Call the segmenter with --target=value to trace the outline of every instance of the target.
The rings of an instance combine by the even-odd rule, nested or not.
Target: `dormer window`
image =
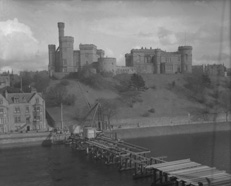
[[[36,104],[39,104],[39,98],[36,98]]]
[[[13,97],[12,100],[14,103],[19,103],[19,98],[17,97]]]

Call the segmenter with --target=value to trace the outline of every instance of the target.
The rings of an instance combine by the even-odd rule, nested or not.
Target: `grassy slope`
[[[134,103],[130,106],[125,104],[126,100],[118,101],[119,107],[118,112],[115,118],[132,118],[143,117],[142,115],[148,112],[149,109],[154,108],[156,113],[150,113],[148,117],[170,116],[185,115],[189,112],[198,112],[202,110],[205,106],[193,100],[190,100],[187,95],[187,91],[184,87],[185,81],[185,77],[182,75],[160,75],[144,74],[143,77],[149,90],[141,91],[140,96],[142,98],[142,102],[138,102]],[[64,113],[66,120],[73,120],[75,117],[77,112],[87,106],[86,102],[87,100],[92,106],[97,99],[100,98],[110,99],[114,99],[118,100],[120,98],[120,94],[116,90],[112,88],[94,89],[81,83],[79,84],[74,80],[67,80],[70,82],[67,86],[68,93],[77,95],[76,96],[75,106],[65,106]],[[211,79],[214,84],[218,84],[218,82],[223,82],[223,80],[217,79]],[[109,80],[114,84],[119,83],[112,79]],[[175,81],[175,87],[171,89],[172,82]],[[222,85],[218,86],[218,88],[222,90]],[[60,81],[53,81],[52,84],[59,82]],[[210,96],[206,95],[211,99]]]

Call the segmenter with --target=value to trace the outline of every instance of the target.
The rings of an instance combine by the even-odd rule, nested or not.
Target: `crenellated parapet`
[[[192,46],[179,46],[178,51],[170,52],[164,51],[158,48],[154,49],[150,48],[132,49],[130,53],[126,54],[125,55],[126,66],[132,67],[145,66],[149,67],[151,63],[153,67],[153,72],[151,72],[156,74],[165,73],[191,73],[192,71]]]

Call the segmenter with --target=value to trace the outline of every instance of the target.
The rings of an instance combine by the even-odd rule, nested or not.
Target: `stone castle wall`
[[[80,69],[85,65],[91,65],[95,67],[98,72],[109,72],[114,74],[127,73],[129,74],[134,73],[147,73],[162,74],[185,73],[192,73],[192,46],[182,46],[178,47],[178,51],[174,52],[167,52],[160,49],[145,48],[137,49],[132,49],[130,53],[125,54],[125,58],[126,66],[124,67],[116,66],[116,59],[112,58],[104,57],[105,53],[102,49],[97,49],[97,46],[90,44],[79,44],[79,50],[73,50],[74,39],[73,37],[64,35],[64,23],[58,23],[59,39],[59,45],[56,50],[56,45],[48,45],[49,55],[49,63],[48,68],[50,76],[52,76],[56,73],[65,73],[76,72]]]

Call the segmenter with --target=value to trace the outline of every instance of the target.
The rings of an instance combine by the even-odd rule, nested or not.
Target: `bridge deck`
[[[153,170],[161,172],[168,175],[168,177],[172,177],[176,178],[176,180],[180,182],[184,182],[186,185],[190,185],[201,186],[201,185],[206,186],[210,186],[231,185],[231,175],[227,173],[224,171],[220,171],[215,168],[207,167],[209,166],[204,166],[198,163],[190,161],[190,159],[187,159],[183,160],[173,161],[169,162],[156,164],[146,166],[146,169],[153,169]]]

